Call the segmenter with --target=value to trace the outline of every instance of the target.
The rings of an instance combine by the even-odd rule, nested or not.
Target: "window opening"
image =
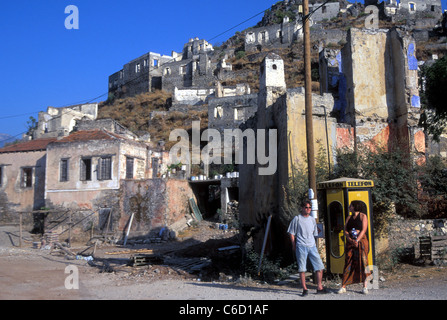
[[[23,168],[22,171],[22,187],[27,188],[33,187],[32,186],[32,181],[33,169],[31,168]]]
[[[126,157],[126,179],[133,179],[134,163],[134,158],[128,157]]]
[[[112,160],[111,162],[111,157],[103,157],[99,159],[99,165],[98,180],[111,180],[112,178],[112,173],[111,166]]]
[[[81,181],[91,181],[92,173],[92,162],[91,158],[85,158],[81,159],[80,178]]]
[[[60,163],[60,181],[63,182],[68,181],[68,159],[62,159]]]

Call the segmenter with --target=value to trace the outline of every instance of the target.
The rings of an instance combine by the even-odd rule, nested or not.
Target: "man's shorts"
[[[301,272],[306,272],[307,259],[308,257],[312,265],[314,271],[317,271],[325,269],[316,246],[312,247],[301,246],[297,245],[296,248],[296,255],[298,266],[298,271]]]

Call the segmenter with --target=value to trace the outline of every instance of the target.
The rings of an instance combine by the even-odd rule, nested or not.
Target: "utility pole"
[[[312,189],[314,195],[309,194],[309,198],[312,200],[316,198],[316,182],[315,159],[313,128],[313,122],[312,115],[313,117],[312,104],[312,91],[311,68],[311,53],[310,49],[311,45],[310,40],[309,0],[303,0],[303,25],[304,33],[304,55],[305,77],[305,111],[306,133],[307,156],[308,164],[308,171],[309,189]],[[312,214],[318,222],[318,212],[312,210]]]

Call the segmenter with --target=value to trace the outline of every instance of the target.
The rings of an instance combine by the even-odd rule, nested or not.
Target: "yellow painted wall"
[[[355,88],[354,103],[356,111],[366,116],[376,115],[380,117],[388,117],[387,88],[386,77],[388,64],[385,60],[386,54],[387,31],[379,31],[372,35],[362,30],[353,28],[351,32],[352,74],[353,78],[352,80]]]
[[[287,118],[287,131],[290,137],[288,143],[290,148],[288,156],[289,160],[289,169],[290,171],[293,165],[298,166],[305,166],[307,159],[306,127],[305,118],[305,107],[304,94],[295,94],[293,95],[288,95],[287,104],[288,117]],[[331,155],[335,154],[336,140],[336,124],[335,119],[328,116],[327,121],[327,137],[326,134],[326,126],[324,114],[321,107],[314,107],[313,126],[313,130],[315,155],[317,158],[320,148],[324,148],[325,159],[327,159],[327,146],[329,143],[330,153]],[[318,105],[321,96],[317,95],[313,95],[313,103]],[[327,105],[328,109],[332,107],[332,105]],[[331,157],[331,163],[333,164],[333,157]],[[333,103],[329,99],[328,104]]]

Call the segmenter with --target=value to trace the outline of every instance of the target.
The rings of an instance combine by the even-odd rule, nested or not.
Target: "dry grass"
[[[179,129],[191,130],[192,121],[199,120],[202,128],[208,127],[208,114],[206,105],[203,111],[195,111],[191,110],[185,113],[177,111],[168,112],[168,102],[171,97],[170,93],[163,91],[157,91],[152,93],[145,93],[130,97],[116,100],[108,103],[104,101],[99,107],[98,118],[112,118],[136,133],[141,135],[147,132],[151,134],[151,141],[156,142],[160,140],[164,140],[168,149],[176,142],[169,142],[169,135],[172,130]],[[163,111],[167,114],[158,114],[151,117],[152,111]]]
[[[144,93],[131,98],[119,99],[109,102],[101,103],[99,109],[99,118],[113,118],[137,134],[150,133],[152,141],[164,140],[168,149],[174,142],[168,142],[169,134],[175,128],[190,130],[192,121],[200,120],[202,129],[207,128],[208,122],[207,109],[205,105],[203,111],[190,111],[185,113],[177,112],[168,112],[168,102],[172,94],[162,91],[157,91],[153,93]],[[288,48],[265,50],[261,54],[257,53],[243,52],[228,60],[233,66],[233,77],[222,82],[223,86],[234,86],[240,83],[247,83],[250,87],[252,92],[256,94],[259,90],[260,66],[265,56],[270,52],[274,52],[281,56],[284,62],[285,80],[288,88],[304,87],[304,70],[303,47],[302,41],[297,41]],[[348,31],[350,27],[364,28],[365,16],[357,18],[335,18],[323,23],[324,29],[337,29]],[[445,52],[439,52],[431,47],[439,39],[433,39],[425,43],[418,43],[417,50],[417,58],[424,61],[436,52],[442,57]],[[237,52],[243,50],[243,33],[237,33],[220,48],[222,57],[225,49],[232,48]],[[311,44],[312,64],[313,69],[318,68],[318,40]],[[380,28],[389,28],[393,26],[390,22],[380,20]],[[312,85],[312,92],[319,92],[319,83],[313,80]],[[167,111],[166,115],[159,114],[151,118],[151,111]],[[342,43],[326,45],[338,49],[342,48]]]

